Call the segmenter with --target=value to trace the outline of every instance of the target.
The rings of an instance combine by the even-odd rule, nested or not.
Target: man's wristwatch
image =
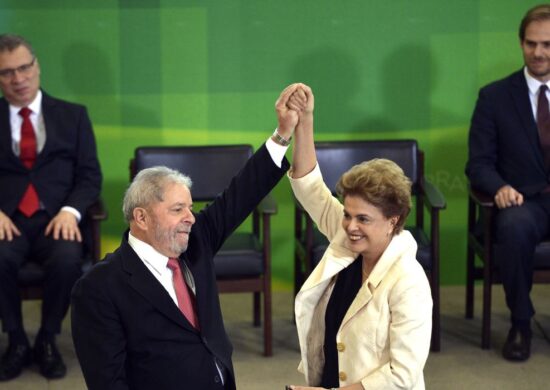
[[[290,141],[292,140],[292,136],[291,135],[288,139],[284,138],[278,131],[278,128],[276,128],[272,136],[273,141],[279,144],[279,145],[286,146],[290,145]]]

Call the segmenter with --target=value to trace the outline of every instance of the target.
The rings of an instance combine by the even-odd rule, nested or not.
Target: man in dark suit
[[[519,34],[525,65],[523,69],[501,80],[495,82],[481,89],[472,120],[469,138],[469,158],[466,168],[472,187],[492,195],[499,210],[496,216],[494,256],[502,276],[507,305],[511,312],[511,327],[502,352],[505,359],[524,362],[530,355],[531,331],[530,323],[534,310],[529,294],[532,287],[534,248],[550,232],[550,120],[547,85],[550,79],[550,4],[535,7],[528,11],[521,22]]]
[[[0,88],[4,97],[0,100],[0,227],[0,315],[3,325],[3,331],[8,333],[9,344],[0,361],[0,380],[8,380],[18,376],[33,358],[39,365],[41,373],[49,379],[65,376],[66,368],[55,344],[55,335],[61,331],[61,323],[69,307],[71,287],[81,274],[82,247],[79,223],[85,211],[100,196],[101,176],[91,124],[84,107],[52,98],[40,90],[40,65],[30,44],[20,36],[5,34],[0,36]],[[36,337],[32,353],[23,325],[18,283],[18,270],[30,258],[39,261],[45,270],[41,326]]]
[[[176,171],[163,167],[145,169],[138,173],[124,196],[123,210],[130,227],[118,249],[93,268],[75,284],[72,296],[72,325],[75,348],[88,388],[94,390],[137,389],[236,389],[231,357],[232,347],[224,328],[216,285],[213,258],[225,240],[242,222],[283,176],[289,165],[284,156],[298,119],[297,110],[287,108],[288,99],[301,84],[293,84],[283,91],[276,104],[278,127],[274,134],[251,158],[225,191],[199,213],[192,213],[191,180]]]

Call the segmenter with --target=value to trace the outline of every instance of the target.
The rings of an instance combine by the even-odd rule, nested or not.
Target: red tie
[[[27,169],[31,169],[35,162],[37,153],[36,148],[37,150],[36,138],[30,118],[31,110],[25,106],[19,111],[19,115],[23,118],[21,129],[20,152],[20,159]],[[30,182],[18,206],[18,208],[25,216],[30,217],[39,209],[39,197],[33,184]]]
[[[172,272],[173,285],[175,290],[179,309],[192,325],[197,329],[199,328],[198,319],[194,310],[193,299],[190,294],[186,283],[185,283],[178,259],[174,258],[169,258],[167,266]]]

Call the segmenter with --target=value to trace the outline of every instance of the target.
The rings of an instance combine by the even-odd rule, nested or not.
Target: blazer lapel
[[[373,291],[378,288],[383,279],[390,271],[395,262],[399,260],[405,253],[409,253],[413,258],[417,251],[417,243],[409,232],[404,229],[401,233],[393,237],[388,246],[375,266],[366,282],[362,285],[356,296],[345,315],[340,328],[341,329],[363,308],[369,303],[373,296]]]
[[[0,147],[4,150],[3,154],[23,170],[24,166],[21,161],[14,153],[12,147],[12,141],[11,130],[10,117],[9,106],[4,97],[0,101]]]
[[[510,78],[510,94],[513,100],[519,115],[523,124],[523,129],[533,148],[534,155],[541,168],[544,170],[544,161],[540,144],[538,130],[535,119],[534,118],[529,96],[529,92],[523,71],[518,71]]]
[[[193,331],[197,331],[180,311],[164,288],[151,273],[139,258],[127,242],[126,234],[121,246],[123,270],[129,275],[129,285],[133,288],[140,294],[160,312],[165,316],[180,326]]]
[[[50,150],[55,143],[57,136],[56,131],[62,124],[57,120],[57,116],[55,106],[55,100],[53,99],[42,90],[42,113],[46,134],[46,139],[44,147],[41,152],[37,155],[37,159],[36,163],[39,164],[48,154]]]
[[[341,324],[340,329],[341,329],[363,308],[367,305],[372,298],[372,294],[370,288],[371,283],[367,281],[367,283],[363,283],[355,298],[350,306],[347,311]]]
[[[344,245],[346,233],[343,229],[340,229],[335,236],[327,248],[321,260],[304,283],[300,291],[305,291],[311,289],[328,280],[352,263],[357,258],[358,254],[351,251]]]

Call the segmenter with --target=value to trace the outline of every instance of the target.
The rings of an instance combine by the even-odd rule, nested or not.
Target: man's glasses
[[[16,68],[1,69],[0,72],[0,78],[6,79],[10,79],[14,77],[16,74],[16,72],[21,73],[19,74],[25,75],[29,73],[35,63],[37,57],[33,57],[32,61],[26,64],[24,64]]]

